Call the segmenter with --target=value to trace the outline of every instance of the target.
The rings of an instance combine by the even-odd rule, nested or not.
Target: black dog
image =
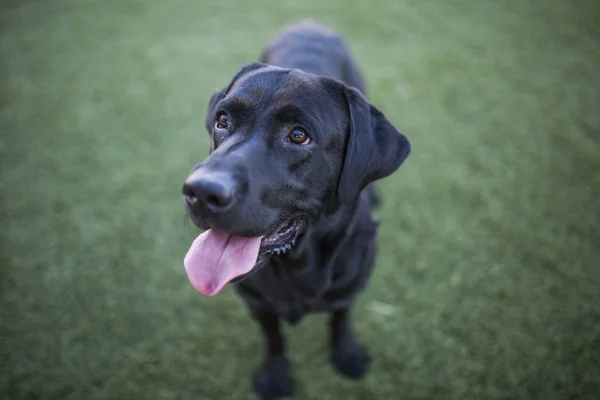
[[[349,319],[350,306],[369,278],[375,258],[377,224],[371,219],[371,210],[377,200],[370,183],[396,171],[411,151],[409,142],[361,93],[364,89],[359,71],[342,39],[327,27],[308,21],[290,27],[273,40],[263,54],[261,62],[244,66],[227,87],[211,96],[205,125],[211,135],[211,155],[191,171],[183,187],[187,213],[196,226],[207,230],[194,241],[185,259],[185,267],[192,285],[203,294],[214,295],[230,282],[236,282],[235,287],[262,328],[265,340],[265,354],[262,367],[255,379],[255,390],[266,400],[292,394],[293,387],[280,330],[280,319],[296,325],[307,312],[326,311],[331,313],[330,336],[332,364],[341,374],[359,379],[368,367],[369,356],[352,335]]]

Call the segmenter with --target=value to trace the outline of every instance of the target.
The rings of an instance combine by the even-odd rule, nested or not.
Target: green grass
[[[390,0],[372,4],[362,1],[127,1],[59,0],[51,1],[3,1],[0,25],[0,399],[252,399],[250,377],[260,360],[260,336],[231,288],[211,299],[191,289],[181,262],[196,231],[184,219],[179,188],[190,167],[208,154],[208,140],[202,124],[207,101],[214,90],[225,85],[242,64],[255,60],[266,41],[283,26],[302,17],[315,17],[344,33],[367,78],[370,98],[412,140],[413,154],[396,174],[380,183],[384,198],[378,265],[371,284],[356,306],[356,331],[374,358],[368,378],[356,383],[337,377],[327,363],[325,315],[310,316],[300,326],[286,330],[297,383],[297,399],[333,400],[368,399],[444,400],[449,399],[596,399],[600,389],[600,10],[593,0],[422,1]]]

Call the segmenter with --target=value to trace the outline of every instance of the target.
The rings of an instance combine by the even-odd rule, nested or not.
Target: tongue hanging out
[[[261,242],[261,237],[250,238],[230,235],[210,229],[197,237],[192,244],[185,257],[184,264],[190,282],[195,289],[206,295],[212,296],[217,294],[228,282],[237,277],[250,272],[256,263]]]

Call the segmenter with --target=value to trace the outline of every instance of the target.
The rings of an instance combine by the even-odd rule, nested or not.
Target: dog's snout
[[[228,174],[211,172],[200,170],[195,170],[185,181],[183,187],[183,193],[189,205],[193,207],[197,205],[206,207],[214,212],[222,211],[232,206],[235,200],[235,182]]]

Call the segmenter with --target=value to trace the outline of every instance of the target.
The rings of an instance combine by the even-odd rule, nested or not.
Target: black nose
[[[191,206],[200,205],[206,206],[213,211],[221,211],[229,207],[234,203],[235,195],[235,183],[229,174],[214,172],[198,169],[191,174],[185,181],[183,187],[183,193],[187,201]]]

